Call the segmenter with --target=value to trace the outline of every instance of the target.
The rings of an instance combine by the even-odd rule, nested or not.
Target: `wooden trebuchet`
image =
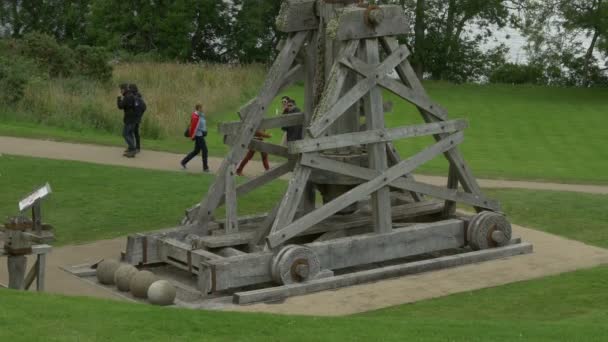
[[[196,287],[203,297],[236,292],[235,301],[241,303],[273,299],[413,273],[532,252],[532,246],[512,238],[511,227],[498,202],[485,196],[459,150],[468,123],[461,119],[449,119],[447,111],[429,97],[410,65],[408,48],[393,37],[407,31],[407,20],[399,6],[361,6],[352,1],[285,0],[282,4],[276,27],[288,35],[277,49],[278,54],[259,93],[239,110],[239,121],[219,124],[218,128],[230,149],[203,199],[188,210],[182,226],[155,232],[132,235],[128,238],[124,261],[143,267],[162,264],[196,278]],[[288,177],[287,189],[267,213],[245,216],[238,216],[238,198],[282,177]],[[387,128],[383,104],[384,89],[414,105],[425,122]],[[235,169],[249,148],[284,159],[268,172],[244,182],[237,182]],[[283,89],[296,81],[304,81],[305,99],[301,112],[266,117],[271,103]],[[412,174],[425,163],[443,156],[449,161],[446,186],[439,186],[417,181]],[[436,142],[404,158],[399,155],[395,141],[431,135]],[[253,139],[256,131],[275,128],[303,134],[288,134],[289,140],[285,146]],[[458,204],[473,206],[480,213],[470,218],[455,211]],[[405,263],[402,258],[421,258],[448,252],[451,255]],[[216,211],[222,204],[225,208],[223,217],[215,219]],[[393,266],[373,269],[378,262],[392,262]],[[262,289],[252,291],[240,291],[249,286]],[[367,271],[353,272],[363,266]]]

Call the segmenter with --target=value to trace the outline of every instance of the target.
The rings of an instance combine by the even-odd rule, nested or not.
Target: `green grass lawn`
[[[2,155],[0,161],[0,217],[12,216],[18,213],[17,202],[31,191],[49,181],[54,192],[43,204],[43,219],[55,227],[58,240],[57,244],[77,243],[121,236],[134,232],[164,228],[177,225],[183,216],[185,209],[199,201],[205,193],[213,177],[205,174],[193,174],[182,172],[168,172],[98,165],[78,162],[51,160]],[[239,209],[242,214],[261,212],[268,210],[280,196],[280,192],[285,186],[284,182],[280,182],[276,185],[262,188],[253,192],[239,200]],[[218,211],[217,215],[222,216],[222,211]]]
[[[608,151],[605,147],[608,103],[604,89],[555,88],[528,86],[490,85],[456,85],[438,82],[424,82],[431,97],[449,111],[450,118],[466,118],[470,123],[462,150],[474,174],[479,177],[514,179],[528,179],[578,183],[608,183]],[[97,132],[65,132],[58,129],[34,127],[17,122],[0,123],[0,134],[33,137],[52,137],[63,140],[120,145],[124,144],[120,137]],[[412,106],[388,93],[386,99],[395,103],[392,112],[386,115],[387,125],[392,127],[407,124],[423,122]],[[218,122],[237,120],[236,110],[241,104],[235,103],[234,110],[210,115],[211,133],[208,138],[211,155],[223,156],[227,150],[215,130]],[[146,141],[143,147],[182,153],[191,148],[191,143],[180,136],[153,141]],[[432,141],[429,137],[397,141],[397,148],[406,156],[414,153]],[[435,174],[447,174],[445,161],[438,159],[422,167],[421,172]],[[303,108],[303,91],[301,86],[295,86],[285,92],[297,100],[299,106]],[[273,116],[280,108],[278,97],[269,107],[268,116]],[[271,141],[280,142],[282,134],[281,129],[273,129]]]
[[[236,313],[160,308],[146,305],[81,298],[0,290],[0,341],[245,341],[489,341],[604,341],[608,333],[608,290],[608,267],[599,267],[594,269],[449,296],[347,317],[308,317],[245,313]]]
[[[517,340],[550,341],[560,340],[575,341],[604,340],[608,333],[608,267],[597,268],[455,295],[347,317],[331,318],[198,311],[164,308],[102,300],[0,290],[0,341],[81,341],[130,341],[203,340],[252,341],[316,340],[459,341],[510,341]],[[174,224],[181,218],[184,208],[199,200],[212,178],[208,175],[146,170],[2,155],[0,162],[0,217],[15,214],[18,198],[46,181],[50,181],[54,191],[43,208],[46,221],[56,226],[60,244],[115,237],[138,231],[156,229]],[[608,196],[543,191],[491,190],[488,195],[498,198],[514,222],[608,248],[607,216]],[[285,184],[279,181],[238,202],[244,214],[267,210],[280,196]]]

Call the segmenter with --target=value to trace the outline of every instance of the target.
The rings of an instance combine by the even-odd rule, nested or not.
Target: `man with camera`
[[[136,99],[132,91],[129,89],[128,84],[121,84],[120,86],[121,95],[117,97],[117,107],[124,111],[123,121],[124,125],[123,130],[123,136],[128,146],[123,155],[128,158],[134,158],[136,153],[136,145],[134,136],[134,132],[139,120],[139,114],[136,108]]]

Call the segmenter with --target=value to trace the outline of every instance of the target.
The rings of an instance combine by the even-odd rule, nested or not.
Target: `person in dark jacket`
[[[142,121],[142,118],[147,108],[147,106],[142,95],[139,90],[136,84],[130,84],[129,88],[135,98],[135,109],[137,113],[138,118],[133,132],[136,149],[136,153],[139,153],[141,148],[140,133],[140,125]]]
[[[123,155],[126,157],[131,158],[135,157],[136,152],[136,148],[134,136],[134,130],[137,123],[138,114],[136,110],[136,98],[130,90],[127,84],[120,84],[121,96],[117,96],[117,107],[124,111],[123,121],[124,125],[123,130],[123,136],[127,144],[127,149]]]
[[[282,130],[286,132],[286,141],[288,142],[297,140],[301,140],[303,137],[303,125],[296,125],[298,126],[282,127]],[[296,102],[292,99],[288,99],[284,110],[283,114],[288,114],[299,113],[302,111],[296,106]]]
[[[197,104],[194,111],[191,116],[189,131],[190,138],[195,141],[194,150],[184,157],[180,163],[181,167],[185,170],[187,163],[202,151],[203,172],[209,172],[208,159],[208,150],[205,139],[207,132],[206,116],[202,109],[202,104]]]

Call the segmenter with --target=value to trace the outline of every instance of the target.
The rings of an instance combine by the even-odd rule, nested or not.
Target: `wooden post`
[[[9,278],[9,288],[19,290],[24,289],[25,273],[26,272],[27,260],[26,256],[22,255],[18,256],[13,256],[9,255],[7,259],[8,272]]]
[[[457,169],[450,163],[447,185],[447,189],[458,189],[458,176]],[[444,209],[442,215],[445,218],[452,216],[456,210],[456,202],[448,200],[445,202]]]
[[[385,233],[391,231],[392,227],[391,212],[390,191],[388,187],[384,187],[371,194],[372,213],[374,224],[374,231],[378,233]],[[366,126],[367,130],[381,129],[385,129],[384,115],[381,90],[376,86],[371,89],[368,96],[364,97]],[[388,168],[387,155],[384,143],[367,144],[369,163],[369,168],[382,171]],[[365,42],[366,58],[368,64],[374,66],[380,63],[378,44],[377,39],[367,39]]]

